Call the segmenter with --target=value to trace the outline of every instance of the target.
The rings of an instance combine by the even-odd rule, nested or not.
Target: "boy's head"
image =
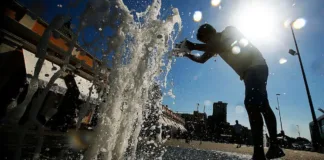
[[[215,28],[212,26],[208,24],[204,24],[200,26],[197,32],[197,39],[202,42],[206,43],[210,41],[213,37],[215,37],[217,33]]]
[[[236,122],[236,124],[240,123],[237,121],[239,120],[234,121]]]

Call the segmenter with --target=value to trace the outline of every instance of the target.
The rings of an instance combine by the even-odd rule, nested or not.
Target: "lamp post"
[[[281,132],[283,135],[284,137],[284,133],[282,123],[281,115],[279,102],[279,98],[280,94],[276,94],[277,98],[277,102],[278,106],[276,109],[279,111],[279,115],[281,127]]]
[[[199,103],[197,103],[197,112],[199,112]]]
[[[299,125],[296,125],[299,137],[300,137],[300,132]]]
[[[290,23],[290,26],[294,41],[297,52],[291,49],[289,51],[290,54],[294,56],[297,55],[298,57],[302,73],[305,86],[309,103],[310,108],[312,116],[313,122],[314,122],[314,126],[312,130],[313,136],[312,140],[313,142],[313,146],[315,150],[319,149],[319,135],[320,135],[319,131],[319,127],[315,113],[315,112],[308,84],[304,69],[301,57],[297,43],[295,36],[294,29],[298,29],[302,28],[305,24],[305,20],[303,19],[297,19]]]

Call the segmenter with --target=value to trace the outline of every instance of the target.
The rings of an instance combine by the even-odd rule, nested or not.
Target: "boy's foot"
[[[266,154],[267,159],[273,159],[283,157],[285,156],[285,154],[282,149],[278,146],[276,145],[272,145],[274,146],[270,146],[268,152]]]
[[[262,155],[256,156],[258,155],[253,155],[251,160],[266,160],[266,158],[263,154],[263,157]]]

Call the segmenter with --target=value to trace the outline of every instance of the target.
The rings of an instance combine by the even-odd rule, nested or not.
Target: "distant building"
[[[175,113],[170,109],[169,110],[168,105],[162,105],[162,112],[164,117],[168,117],[168,118],[173,120],[174,122],[179,123],[182,125],[186,124],[185,123],[185,121],[182,117],[181,119],[181,116]]]
[[[201,113],[198,111],[193,111],[193,114],[184,113],[180,114],[179,114],[185,121],[185,125],[187,130],[193,134],[193,136],[192,138],[196,140],[206,140],[207,134],[206,135],[207,121],[207,114],[205,113]]]
[[[189,122],[193,122],[195,119],[193,114],[187,113],[179,113],[180,116],[184,119],[186,123]]]
[[[197,111],[193,111],[193,114],[187,113],[182,113],[178,114],[186,121],[184,122],[191,122],[195,123],[202,122],[206,122],[207,118],[207,114],[205,113],[201,113]]]
[[[222,123],[226,123],[227,121],[227,103],[223,103],[222,101],[218,101],[220,102],[215,102],[213,105],[213,113],[212,118],[214,122],[214,123],[218,124]]]
[[[194,120],[194,121],[201,122],[206,122],[207,118],[207,114],[205,113],[200,113],[199,111],[195,111],[193,112]]]

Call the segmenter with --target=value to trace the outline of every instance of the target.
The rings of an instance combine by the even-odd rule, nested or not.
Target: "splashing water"
[[[106,21],[114,22],[119,21],[118,25],[110,23],[109,26],[113,28],[118,28],[116,34],[109,40],[108,45],[110,52],[114,53],[111,72],[109,78],[109,84],[106,85],[108,91],[104,97],[104,101],[99,105],[100,111],[99,123],[95,131],[95,139],[83,157],[86,159],[96,158],[99,153],[106,159],[123,159],[126,150],[130,145],[132,153],[130,158],[134,159],[138,140],[137,138],[141,129],[141,125],[143,121],[143,108],[148,99],[148,90],[153,83],[155,79],[160,73],[164,56],[169,51],[169,44],[173,45],[174,38],[173,35],[175,24],[179,26],[178,30],[181,31],[181,19],[178,10],[174,7],[173,14],[164,21],[158,19],[161,7],[161,0],[154,0],[152,5],[148,7],[145,12],[137,14],[137,21],[121,0],[107,1],[93,1],[94,7],[104,6],[108,9],[118,10],[118,14],[109,14],[104,17]],[[170,59],[167,65],[167,73],[171,66]]]

